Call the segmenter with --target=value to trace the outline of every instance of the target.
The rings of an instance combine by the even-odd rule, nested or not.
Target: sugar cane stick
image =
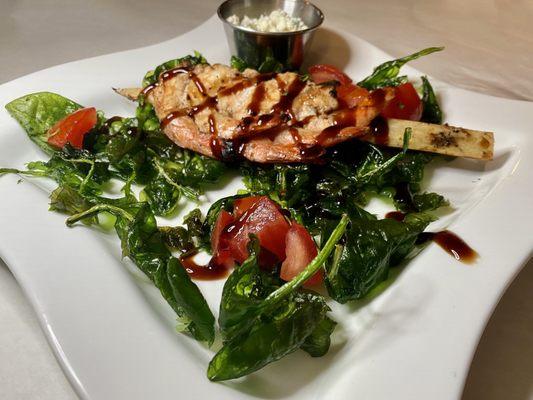
[[[381,134],[377,135],[368,134],[360,139],[373,143],[386,145],[392,147],[401,148],[403,145],[403,137],[406,128],[411,128],[412,131],[408,146],[409,149],[429,152],[452,156],[463,157],[485,160],[490,160],[493,158],[494,146],[494,140],[493,133],[456,127],[445,124],[444,125],[430,124],[421,122],[395,119],[388,119],[388,135]]]

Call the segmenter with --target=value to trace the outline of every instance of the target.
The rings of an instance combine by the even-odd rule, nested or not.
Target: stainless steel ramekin
[[[218,9],[217,13],[223,23],[231,53],[245,61],[249,65],[256,68],[266,59],[271,57],[283,64],[286,69],[299,69],[302,64],[305,54],[311,43],[315,31],[323,22],[324,16],[320,9],[309,2],[304,0],[226,0]],[[277,9],[281,9],[291,16],[300,18],[308,28],[303,30],[288,32],[259,32],[231,24],[226,18],[236,14],[241,20],[246,15],[251,18],[257,18],[262,14],[268,14]]]

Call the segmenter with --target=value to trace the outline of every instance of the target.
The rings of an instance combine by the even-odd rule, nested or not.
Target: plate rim
[[[56,337],[52,328],[49,324],[42,309],[42,305],[36,295],[29,288],[19,268],[11,266],[18,264],[3,248],[0,243],[0,256],[5,262],[24,292],[36,314],[41,328],[55,356],[77,395],[83,398],[90,398],[75,370],[62,350],[61,344]],[[115,52],[73,61],[46,68],[20,77],[0,85],[0,91],[19,81],[38,75],[46,71],[108,56],[157,47],[183,36],[192,34],[196,31],[202,30],[205,26],[209,25],[216,16],[215,14],[200,25],[171,39],[154,44],[133,49]],[[529,242],[529,249],[523,248],[520,254],[514,254],[513,273],[503,284],[502,289],[498,290],[498,296],[492,298],[491,305],[486,310],[483,326],[477,330],[475,343],[478,343],[485,329],[486,325],[496,306],[508,287],[520,272],[532,255],[533,237]],[[517,103],[526,105],[533,110],[533,102],[504,98],[475,92],[455,87],[447,83],[444,83],[447,87],[500,101]],[[514,175],[527,183],[527,176],[523,178],[524,165],[533,166],[531,159],[525,161],[521,156],[522,167],[514,171]],[[374,47],[371,43],[369,43],[349,32],[333,28],[326,23],[325,27],[341,34],[351,36],[363,41]],[[11,186],[16,182],[16,176],[2,177],[2,181],[12,181],[4,186],[0,184],[0,194],[5,186]],[[463,374],[459,390],[459,397],[463,390],[468,374]],[[525,204],[523,210],[527,212],[533,211],[533,206]],[[469,366],[478,345],[475,345],[469,357]],[[531,140],[526,140],[527,149],[531,150]],[[4,231],[0,231],[0,236],[4,235]],[[30,190],[34,190],[32,185]],[[497,189],[501,192],[502,188]],[[479,213],[479,207],[476,208]]]

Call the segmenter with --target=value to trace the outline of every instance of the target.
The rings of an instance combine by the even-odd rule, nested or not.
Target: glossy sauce
[[[379,114],[371,123],[370,126],[370,131],[368,135],[371,136],[376,144],[385,146],[388,145],[389,135],[389,129],[387,120]]]
[[[205,101],[198,105],[192,107],[188,110],[179,110],[173,111],[165,116],[161,121],[160,125],[163,130],[172,120],[173,120],[179,117],[187,116],[192,118],[195,115],[200,112],[207,108],[211,108],[215,107],[218,101],[217,97],[208,97]]]
[[[227,268],[222,265],[217,264],[211,261],[206,265],[198,265],[193,259],[194,255],[186,257],[180,259],[181,264],[185,269],[191,278],[197,280],[216,280],[224,278],[228,275],[229,271]]]
[[[395,187],[395,191],[394,200],[398,203],[403,205],[409,210],[416,210],[416,207],[414,203],[412,194],[409,185],[409,183],[405,182],[400,182]]]
[[[190,67],[179,67],[163,72],[159,77],[163,82],[176,76],[180,74],[187,73],[187,74],[191,72],[191,71]],[[155,82],[154,83],[149,85],[142,89],[141,94],[145,96],[149,94],[152,90],[159,86],[159,79]]]
[[[421,244],[430,241],[435,242],[449,254],[453,256],[455,259],[464,263],[473,263],[478,257],[478,253],[474,250],[456,234],[447,230],[437,232],[424,232],[419,234],[415,244]],[[399,211],[391,211],[385,215],[385,218],[393,219],[402,222],[405,218],[406,214]]]
[[[220,242],[224,243],[228,243],[238,232],[242,230],[245,224],[252,213],[258,208],[259,202],[257,201],[249,208],[235,221],[227,225],[222,231],[220,235]]]
[[[250,103],[248,106],[248,114],[251,116],[255,116],[259,113],[260,109],[261,102],[263,101],[265,93],[265,85],[261,83],[258,83],[252,95],[252,98]]]
[[[448,253],[454,257],[455,259],[464,263],[473,263],[478,257],[478,253],[474,250],[458,236],[452,232],[446,230],[434,233],[428,232],[424,232],[420,234],[417,243],[422,243],[426,241],[431,240],[436,243]]]
[[[213,154],[219,160],[222,156],[222,150],[221,145],[219,140],[216,126],[216,122],[214,118],[213,114],[210,114],[208,118],[209,129],[210,131],[211,136],[210,141],[210,147]]]
[[[405,219],[405,216],[406,214],[400,211],[390,211],[392,212],[388,212],[385,216],[385,218],[392,219],[401,222]]]

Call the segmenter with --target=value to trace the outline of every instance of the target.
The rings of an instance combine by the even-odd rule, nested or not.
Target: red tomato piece
[[[339,100],[344,103],[344,107],[352,108],[358,105],[363,99],[367,98],[369,94],[368,90],[358,86],[354,84],[347,84],[345,85],[341,85],[336,88],[337,95]]]
[[[237,199],[234,201],[234,205],[233,214],[235,218],[238,218],[258,201],[261,197],[262,196],[248,196],[250,197],[245,197]]]
[[[48,132],[47,142],[54,147],[63,148],[68,142],[74,147],[80,149],[83,147],[83,141],[85,134],[91,130],[97,123],[97,113],[94,107],[82,108],[70,114],[56,123]]]
[[[312,81],[318,84],[331,81],[337,81],[344,85],[350,84],[353,81],[349,77],[333,65],[325,64],[317,64],[309,67],[308,71],[311,76]]]
[[[225,228],[235,220],[229,212],[222,210],[219,214],[211,235],[211,245],[213,254],[212,263],[216,265],[220,265],[229,268],[233,267],[235,263],[227,242],[227,238],[221,237]]]
[[[390,101],[381,114],[387,118],[393,118],[407,120],[419,121],[422,115],[423,106],[419,96],[414,87],[411,83],[405,83],[394,88],[395,90],[395,97]]]
[[[242,263],[248,256],[247,245],[249,241],[249,234],[255,234],[259,240],[260,246],[272,253],[280,260],[285,259],[285,237],[289,229],[288,223],[276,204],[266,196],[261,196],[235,223],[231,224],[225,231],[232,235],[232,239],[228,240],[231,253],[237,262]]]
[[[234,221],[234,217],[228,212],[224,210],[221,210],[212,231],[211,236],[211,246],[214,253],[217,250],[220,244],[220,238],[223,230],[227,226]]]
[[[281,266],[280,277],[287,282],[291,280],[307,267],[310,262],[317,256],[318,251],[313,239],[305,227],[293,221],[285,239],[286,247],[286,257]],[[305,286],[311,286],[320,283],[323,279],[322,271],[319,271],[305,282]]]

